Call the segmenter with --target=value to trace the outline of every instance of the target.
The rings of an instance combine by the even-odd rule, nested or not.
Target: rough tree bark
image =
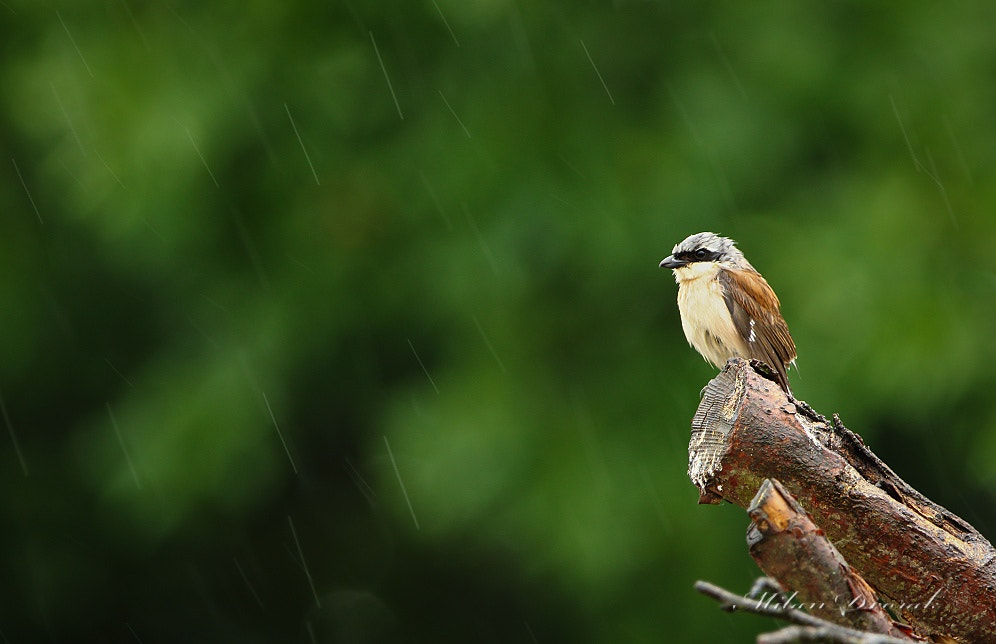
[[[818,618],[866,632],[886,634],[897,639],[907,639],[907,628],[895,623],[878,601],[873,589],[846,561],[800,505],[777,480],[766,478],[747,510],[752,522],[748,528],[747,539],[751,556],[762,570],[785,590],[791,589],[791,595],[786,601],[797,603]],[[775,596],[764,601],[778,601]]]
[[[920,636],[949,637],[968,642],[996,642],[996,549],[969,524],[912,489],[868,449],[859,437],[842,426],[836,417],[830,421],[791,399],[766,374],[765,366],[735,358],[707,386],[693,421],[689,455],[689,476],[700,489],[700,503],[717,503],[724,499],[746,509],[766,478],[778,479],[803,506],[852,567],[858,571],[893,612],[904,617]]]

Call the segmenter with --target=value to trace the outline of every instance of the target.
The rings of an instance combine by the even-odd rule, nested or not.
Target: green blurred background
[[[685,473],[689,424],[702,387],[714,374],[681,336],[672,277],[657,264],[686,235],[706,229],[732,236],[778,292],[801,355],[792,388],[822,413],[836,412],[909,482],[992,537],[996,532],[995,324],[996,6],[989,2],[826,3],[462,0],[287,2],[63,3],[3,0],[0,9],[0,394],[3,402],[0,629],[4,641],[493,642],[748,641],[775,622],[722,612],[690,588],[697,578],[745,591],[758,572],[745,550],[745,514],[733,506],[701,507]]]

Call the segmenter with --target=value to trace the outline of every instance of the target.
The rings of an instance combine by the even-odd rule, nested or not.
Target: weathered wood
[[[780,387],[745,360],[735,359],[707,386],[693,422],[689,453],[689,476],[700,489],[700,502],[715,503],[724,498],[746,509],[765,478],[776,478],[795,496],[846,559],[877,592],[893,612],[903,616],[921,636],[946,636],[973,642],[996,642],[996,551],[986,539],[963,520],[916,492],[873,454],[856,435],[789,398]]]
[[[906,639],[906,632],[895,623],[879,603],[873,590],[857,572],[849,565],[801,506],[777,480],[766,478],[747,510],[752,522],[746,534],[750,553],[760,568],[786,591],[792,593],[791,601],[804,607],[810,614],[834,623],[871,633],[887,634],[898,639]]]

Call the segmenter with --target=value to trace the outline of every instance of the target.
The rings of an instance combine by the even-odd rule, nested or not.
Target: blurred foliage
[[[778,291],[801,354],[793,389],[823,413],[839,412],[904,478],[990,535],[996,534],[996,421],[993,322],[996,312],[996,156],[990,136],[996,101],[992,3],[712,3],[515,1],[59,3],[0,1],[0,142],[9,160],[0,176],[0,393],[8,436],[3,458],[1,633],[7,641],[467,642],[746,641],[771,623],[723,614],[690,589],[695,578],[745,590],[757,573],[742,541],[746,517],[733,507],[699,507],[685,472],[688,424],[700,389],[714,373],[683,341],[671,277],[656,265],[685,235],[707,229],[733,236]]]

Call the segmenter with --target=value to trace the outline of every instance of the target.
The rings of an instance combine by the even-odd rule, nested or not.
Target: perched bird
[[[671,255],[660,262],[660,267],[672,269],[678,286],[677,300],[684,333],[689,343],[710,363],[721,369],[733,357],[761,360],[773,369],[781,387],[791,396],[786,372],[789,365],[795,366],[796,348],[781,313],[779,300],[767,282],[746,259],[733,240],[708,232],[702,232],[690,236],[675,246]]]

